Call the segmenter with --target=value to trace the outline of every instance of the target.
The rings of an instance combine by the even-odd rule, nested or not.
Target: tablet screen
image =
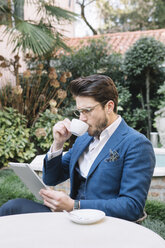
[[[21,177],[20,178],[23,182],[29,189],[38,200],[43,201],[43,199],[39,194],[40,189],[44,188],[48,188],[47,187],[44,183],[34,171],[30,166],[29,164],[21,163],[11,163],[13,162],[9,163],[10,167],[11,168],[13,169],[17,176]]]

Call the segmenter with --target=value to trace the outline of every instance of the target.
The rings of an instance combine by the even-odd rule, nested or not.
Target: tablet
[[[30,166],[29,164],[23,163],[17,163],[9,162],[10,168],[12,168],[16,174],[29,189],[38,200],[43,201],[43,199],[39,194],[40,189],[47,188],[47,187],[44,183]]]

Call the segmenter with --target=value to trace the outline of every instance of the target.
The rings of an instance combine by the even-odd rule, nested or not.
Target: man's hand
[[[68,120],[67,118],[62,121],[57,122],[54,126],[53,129],[53,136],[54,140],[53,145],[53,149],[54,151],[63,148],[63,146],[66,141],[67,140],[71,137],[70,126],[71,123],[69,119]]]
[[[61,211],[65,210],[68,211],[72,211],[74,206],[74,200],[69,197],[68,195],[61,191],[57,191],[50,189],[41,189],[39,193],[40,193],[41,197],[43,197],[44,202],[44,206],[45,205],[51,209],[53,211]]]

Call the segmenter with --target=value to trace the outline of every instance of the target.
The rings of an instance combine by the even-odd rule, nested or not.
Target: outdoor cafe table
[[[44,213],[26,214],[0,217],[0,247],[3,248],[75,248],[149,248],[165,248],[165,240],[152,231],[138,224],[112,217],[106,217],[97,223],[85,225],[73,223],[63,212],[58,213]]]

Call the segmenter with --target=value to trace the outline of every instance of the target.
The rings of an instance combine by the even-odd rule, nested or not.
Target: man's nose
[[[86,115],[81,112],[80,115],[79,119],[82,121],[86,122],[87,120],[87,119]]]

